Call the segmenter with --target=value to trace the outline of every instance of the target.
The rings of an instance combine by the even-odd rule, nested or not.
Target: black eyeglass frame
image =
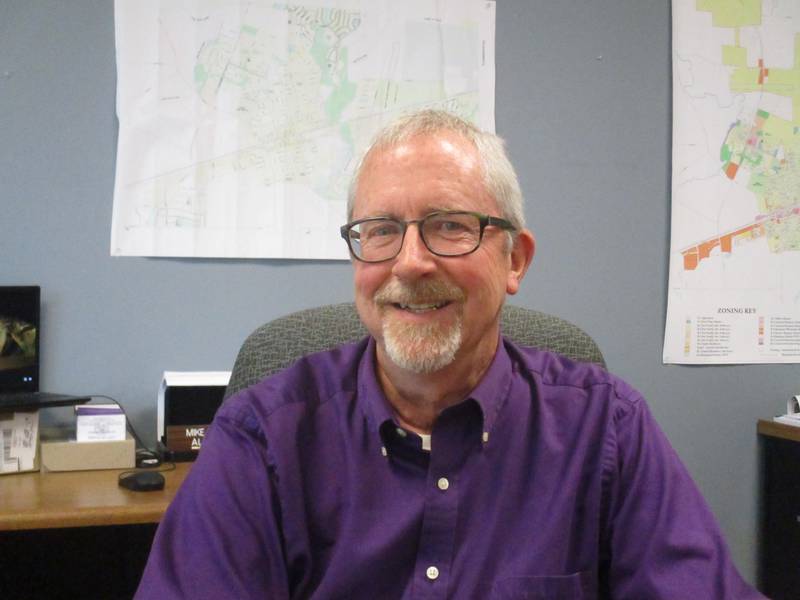
[[[405,235],[409,225],[417,224],[420,236],[427,249],[434,255],[444,257],[455,257],[468,255],[476,251],[480,247],[486,226],[494,226],[506,231],[514,232],[518,229],[509,221],[505,219],[471,211],[435,211],[419,219],[405,221],[391,217],[368,217],[347,223],[340,228],[340,235],[346,242],[351,255],[357,260],[368,263],[380,263],[396,258],[401,251],[404,243]],[[480,228],[479,236],[475,247],[468,251],[451,254],[441,253],[433,250],[428,243],[423,232],[422,223],[428,219],[442,215],[470,215],[475,217],[479,220]],[[352,239],[349,234],[353,227],[366,222],[389,221],[402,225],[402,232],[400,244],[395,255],[379,260],[368,260],[358,256],[353,250],[351,243]]]

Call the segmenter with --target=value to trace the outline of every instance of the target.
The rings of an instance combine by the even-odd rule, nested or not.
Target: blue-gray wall
[[[556,313],[582,326],[599,341],[610,367],[645,393],[656,416],[697,481],[721,523],[743,574],[751,581],[755,578],[758,485],[756,421],[779,411],[788,395],[800,392],[799,366],[663,367],[661,353],[666,303],[670,201],[670,4],[665,0],[563,0],[559,2],[498,0],[496,130],[506,138],[528,202],[527,218],[538,239],[538,253],[516,303]],[[229,370],[243,337],[262,322],[297,309],[352,299],[350,266],[343,262],[110,258],[109,245],[116,139],[114,26],[112,0],[3,0],[0,4],[0,284],[41,284],[43,291],[43,389],[111,395],[121,401],[144,439],[154,441],[156,390],[163,370]]]

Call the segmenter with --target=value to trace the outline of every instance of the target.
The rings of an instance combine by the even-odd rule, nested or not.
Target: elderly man
[[[636,390],[600,368],[511,343],[500,335],[499,316],[506,294],[515,294],[534,254],[534,236],[525,228],[519,185],[499,139],[443,112],[427,111],[399,120],[381,133],[364,158],[352,185],[348,223],[341,228],[353,258],[357,310],[370,335],[364,341],[308,357],[232,398],[218,412],[197,461],[160,526],[138,594],[139,598],[364,598],[520,598],[739,599],[760,597],[737,575],[713,517]]]

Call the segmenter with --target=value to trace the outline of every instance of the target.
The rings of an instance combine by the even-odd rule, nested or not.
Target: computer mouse
[[[133,491],[154,491],[163,489],[165,482],[163,475],[156,471],[137,471],[125,475],[119,478],[119,485]]]

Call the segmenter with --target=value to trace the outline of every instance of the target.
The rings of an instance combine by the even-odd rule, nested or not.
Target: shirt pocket
[[[507,578],[496,581],[491,589],[490,600],[592,600],[596,598],[591,579],[591,572],[586,571],[560,576],[536,576]]]

